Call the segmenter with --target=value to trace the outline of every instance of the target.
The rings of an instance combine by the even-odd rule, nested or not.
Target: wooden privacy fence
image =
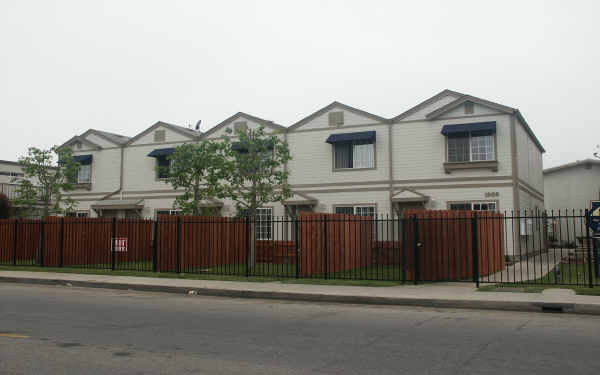
[[[412,281],[416,277],[420,280],[456,280],[472,278],[474,273],[473,255],[477,256],[479,276],[484,276],[492,274],[503,269],[505,265],[504,242],[504,217],[501,213],[479,211],[475,212],[467,211],[449,211],[406,210],[405,233],[406,246],[401,246],[406,263],[406,278]],[[473,237],[473,219],[474,214],[478,215],[475,223],[476,233]],[[477,252],[473,251],[473,238],[476,238]],[[418,238],[414,236],[418,230]]]
[[[329,275],[370,266],[372,261],[373,229],[373,220],[369,217],[339,214],[331,214],[300,212],[298,226],[298,235],[300,266],[299,275],[304,277],[316,275],[321,275],[328,277]]]
[[[246,261],[246,223],[244,219],[221,217],[198,217],[184,216],[184,217],[160,215],[157,222],[158,231],[157,236],[157,272],[164,272],[172,271],[179,272],[201,272],[210,267],[229,265],[243,265]]]

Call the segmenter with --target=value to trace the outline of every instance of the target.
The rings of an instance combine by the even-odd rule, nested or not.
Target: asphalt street
[[[65,287],[6,284],[0,284],[0,374],[360,374],[600,374],[600,317],[564,314],[525,313],[287,302]]]

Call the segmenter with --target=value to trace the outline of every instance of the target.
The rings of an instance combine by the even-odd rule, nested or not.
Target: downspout
[[[124,146],[120,146],[120,173],[119,186],[118,190],[115,191],[108,194],[100,199],[101,200],[105,200],[109,198],[118,193],[120,193],[120,200],[123,200],[123,194],[122,189],[123,185],[124,161]]]
[[[388,126],[388,159],[389,169],[388,173],[389,175],[389,183],[388,181],[389,189],[389,195],[390,213],[393,217],[394,212],[393,201],[392,202],[393,196],[393,176],[392,141],[392,125],[393,121],[389,119]]]

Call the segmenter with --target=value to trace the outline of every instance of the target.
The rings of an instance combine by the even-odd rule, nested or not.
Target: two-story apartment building
[[[169,211],[178,192],[171,189],[157,173],[155,167],[166,162],[166,157],[179,144],[224,137],[226,128],[264,126],[268,132],[274,132],[288,143],[293,158],[287,165],[294,195],[283,204],[275,203],[265,206],[260,215],[285,216],[297,209],[367,215],[378,213],[401,214],[405,208],[495,210],[540,209],[544,207],[542,154],[544,149],[518,109],[449,90],[445,90],[392,118],[386,118],[337,102],[333,102],[291,125],[285,126],[240,112],[228,118],[204,133],[159,121],[132,138],[91,129],[62,145],[72,147],[77,158],[83,165],[77,190],[69,194],[80,203],[78,209],[92,216],[152,217]],[[236,214],[232,202],[210,201],[207,205],[221,208],[221,214],[226,216]]]

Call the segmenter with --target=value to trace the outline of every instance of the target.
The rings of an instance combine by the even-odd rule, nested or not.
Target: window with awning
[[[91,164],[93,159],[93,155],[76,155],[78,156],[73,156],[73,160],[80,164],[79,169],[77,175],[77,184],[89,184],[91,181]]]
[[[168,177],[168,167],[170,166],[170,162],[167,157],[172,154],[175,150],[175,148],[163,148],[159,149],[155,149],[146,156],[152,157],[156,159],[157,173],[157,178],[163,179]]]
[[[459,124],[445,125],[442,129],[441,133],[447,137],[447,161],[451,163],[459,163],[495,160],[495,144],[496,122],[480,122],[482,123]]]
[[[369,168],[374,168],[375,162],[375,149],[376,131],[367,131],[365,132],[344,133],[332,134],[327,138],[326,142],[332,144],[334,157],[333,156],[334,169],[346,169]]]

